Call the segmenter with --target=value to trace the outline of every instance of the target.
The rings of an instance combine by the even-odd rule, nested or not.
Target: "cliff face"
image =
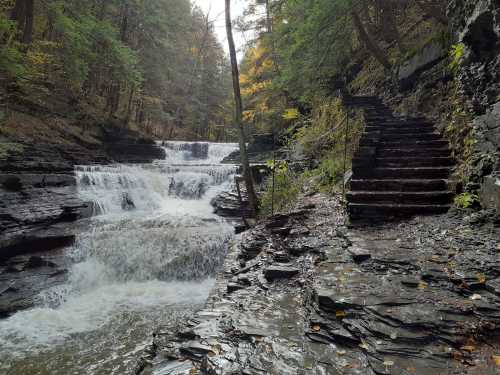
[[[480,193],[480,197],[484,206],[488,208],[493,207],[500,211],[500,2],[496,0],[453,0],[449,2],[448,13],[452,30],[456,43],[464,45],[464,55],[457,73],[457,83],[461,92],[467,100],[474,117],[472,135],[476,143],[473,149],[473,158],[469,175],[469,180]]]
[[[448,8],[451,28],[457,43],[461,43],[466,47],[464,57],[458,73],[458,78],[461,90],[470,100],[472,107],[476,113],[484,114],[490,106],[499,101],[500,87],[500,2],[493,0],[451,0]]]

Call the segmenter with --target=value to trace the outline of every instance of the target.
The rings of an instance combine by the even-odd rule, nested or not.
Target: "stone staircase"
[[[351,190],[347,193],[348,209],[351,221],[383,221],[399,219],[416,215],[439,214],[447,212],[450,207],[454,194],[449,190],[448,180],[454,165],[447,142],[436,131],[432,123],[422,117],[395,117],[391,110],[376,97],[357,97],[345,98],[346,105],[364,109],[365,113],[366,126],[361,138],[359,148],[353,159],[353,173],[351,183]]]

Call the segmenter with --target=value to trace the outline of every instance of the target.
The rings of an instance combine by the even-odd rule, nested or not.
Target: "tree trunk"
[[[33,32],[34,10],[34,0],[26,0],[25,7],[25,21],[23,33],[22,42],[26,44],[30,44],[32,42],[33,36]]]
[[[386,69],[390,69],[391,65],[385,53],[368,34],[365,29],[363,24],[357,12],[353,10],[351,13],[355,26],[358,32],[360,38],[367,48],[373,55]]]
[[[22,24],[24,26],[26,0],[16,0],[14,7],[11,12],[10,16],[10,20],[12,21],[16,21],[18,24],[18,26],[20,29]]]
[[[239,80],[239,74],[235,47],[232,30],[230,7],[231,0],[225,0],[225,9],[226,29],[229,48],[232,72],[232,76],[235,104],[235,121],[239,131],[239,144],[241,161],[245,183],[246,186],[250,210],[256,214],[258,207],[257,197],[255,191],[246,148],[246,139],[242,117],[243,108]]]

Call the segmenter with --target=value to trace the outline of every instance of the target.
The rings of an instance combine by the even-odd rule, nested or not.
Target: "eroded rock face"
[[[422,72],[432,67],[447,56],[447,52],[440,43],[432,42],[427,45],[418,53],[399,67],[398,72],[398,78],[400,82],[401,89],[405,90],[406,89],[413,86],[416,80]]]
[[[483,184],[480,191],[480,195],[481,203],[483,207],[490,208],[500,212],[500,174],[496,174],[484,178]]]
[[[448,13],[453,30],[459,43],[463,43],[468,49],[458,75],[462,91],[468,96],[475,111],[479,113],[484,113],[488,107],[496,102],[500,93],[500,3],[495,0],[454,0],[449,2]]]
[[[458,72],[458,80],[460,89],[469,100],[470,106],[477,115],[473,123],[473,137],[477,142],[474,146],[474,152],[468,176],[474,190],[479,190],[484,208],[497,207],[495,194],[499,193],[493,182],[500,173],[500,27],[500,2],[493,0],[454,0],[449,2],[448,14],[458,43],[462,43],[466,48],[466,52]]]
[[[74,236],[66,225],[80,219],[91,215],[91,204],[78,200],[74,176],[70,174],[24,173],[0,173],[0,260],[9,258],[19,254],[48,250],[70,244]],[[11,188],[14,180],[16,189]]]
[[[18,311],[32,308],[37,303],[36,298],[40,292],[65,281],[67,277],[67,271],[65,261],[60,252],[56,253],[49,255],[22,255],[13,257],[1,263],[0,264],[0,319],[5,318]]]

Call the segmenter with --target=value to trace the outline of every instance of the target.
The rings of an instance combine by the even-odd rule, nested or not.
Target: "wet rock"
[[[432,266],[428,266],[422,270],[421,275],[422,280],[429,281],[449,280],[449,277],[445,272],[443,269],[434,267]]]
[[[122,210],[127,211],[133,210],[136,208],[134,203],[132,199],[128,193],[127,192],[123,192],[122,195],[122,200],[121,204]]]
[[[245,236],[244,240],[241,246],[242,248],[241,257],[246,260],[250,260],[255,258],[262,250],[264,246],[268,243],[267,239],[261,234],[260,234],[253,231],[246,236]]]
[[[218,194],[213,200],[212,198],[211,204],[214,208],[214,213],[218,215],[223,217],[234,218],[249,218],[254,216],[248,205],[248,201],[245,194],[240,202],[238,194],[234,191],[231,192],[225,192]],[[246,230],[246,226],[242,226],[242,231]]]
[[[24,265],[23,270],[29,269],[32,268],[37,268],[46,266],[49,267],[56,267],[56,264],[52,262],[46,260],[40,257],[36,256],[30,256],[28,260]]]
[[[2,182],[2,186],[5,190],[13,192],[17,192],[21,191],[23,186],[19,177],[8,177]]]
[[[272,228],[270,229],[276,228],[280,228],[284,227],[288,223],[290,219],[290,215],[275,215],[268,219],[268,221],[266,224],[266,228]]]
[[[184,345],[180,348],[180,352],[187,357],[196,361],[201,361],[206,354],[213,353],[211,346],[204,345],[197,341],[190,341]]]
[[[492,208],[496,210],[496,211],[500,213],[500,174],[485,177],[480,191],[480,197],[482,205],[485,209]],[[500,128],[499,131],[500,134]],[[499,142],[500,145],[500,139]]]
[[[273,281],[280,279],[288,279],[299,274],[299,269],[295,267],[289,266],[270,266],[264,270],[264,275],[267,280],[272,282]]]
[[[498,296],[500,296],[500,278],[495,279],[486,281],[485,286],[486,290],[487,290],[492,293],[493,293]]]
[[[274,260],[279,263],[289,263],[290,261],[288,254],[282,251],[278,252],[275,252],[273,255]]]
[[[408,287],[413,288],[417,288],[422,282],[422,280],[418,277],[406,277],[401,280],[401,284]]]
[[[244,289],[245,287],[245,286],[238,283],[228,283],[227,286],[227,291],[228,293],[232,293],[238,290]]]
[[[483,373],[476,363],[456,361],[466,355],[470,358],[485,351],[484,341],[497,346],[494,327],[500,326],[500,298],[496,295],[499,261],[496,249],[498,230],[490,221],[470,226],[459,217],[448,216],[421,218],[391,226],[346,229],[341,221],[333,215],[334,201],[317,205],[314,211],[298,220],[290,214],[285,225],[297,229],[307,225],[311,233],[286,237],[270,236],[273,228],[285,227],[259,224],[242,237],[242,245],[258,237],[259,232],[267,242],[254,258],[240,267],[244,246],[236,246],[228,257],[206,306],[186,324],[203,348],[179,353],[189,339],[170,338],[162,344],[158,341],[157,357],[152,368],[157,373],[183,362],[185,366],[173,375],[184,373],[195,367],[202,373],[227,374],[231,373],[294,374],[392,374],[447,375]],[[349,252],[349,247],[369,249],[373,260],[357,263]],[[246,288],[243,292],[227,293],[232,283]],[[463,349],[471,337],[475,337],[474,352]],[[289,255],[292,264],[271,264]],[[300,245],[312,250],[291,253],[290,249]],[[474,292],[469,289],[474,282],[485,287]],[[271,281],[294,277],[293,283]],[[420,274],[429,276],[428,283],[420,280]],[[450,263],[440,262],[449,257]]]
[[[290,227],[279,227],[277,228],[272,228],[271,233],[274,234],[282,236],[286,236],[290,233],[291,229]]]
[[[365,261],[371,258],[371,254],[369,250],[356,246],[352,246],[348,248],[348,252],[350,253],[352,257],[355,262],[360,263]]]

